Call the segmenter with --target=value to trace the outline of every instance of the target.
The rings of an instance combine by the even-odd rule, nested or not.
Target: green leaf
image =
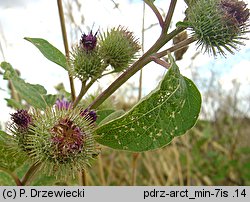
[[[46,102],[48,106],[53,106],[55,104],[57,97],[57,95],[47,94],[49,95],[45,95],[43,96],[45,101]]]
[[[12,141],[12,137],[5,132],[0,130],[0,170],[5,169],[10,171],[14,171],[14,170],[22,165],[27,159],[25,156],[16,154],[17,155],[14,155],[15,151],[13,151],[13,147],[10,145],[13,140]]]
[[[4,99],[7,101],[7,105],[15,109],[23,109],[24,107],[22,104],[13,99]]]
[[[96,124],[99,125],[103,120],[104,119],[112,113],[116,111],[113,109],[102,109],[104,110],[99,110],[95,113],[97,113],[97,117]]]
[[[124,110],[118,110],[114,112],[109,115],[100,122],[99,125],[100,126],[104,124],[117,118],[123,115],[125,112]]]
[[[115,149],[139,152],[156,149],[164,146],[171,142],[174,137],[184,134],[189,129],[193,127],[197,120],[200,111],[201,103],[201,96],[198,90],[192,81],[180,74],[178,67],[170,54],[171,67],[160,84],[156,89],[143,99],[128,112],[122,116],[97,128],[96,131],[97,136],[96,139],[99,143]]]
[[[185,21],[183,22],[184,21],[179,21],[176,23],[176,27],[181,28],[188,28],[190,25],[190,23]]]
[[[67,64],[65,55],[55,47],[52,45],[47,41],[43,39],[39,38],[33,38],[25,37],[24,39],[30,42],[37,47],[44,56],[49,60],[59,65],[65,69],[66,71],[67,69]]]
[[[46,95],[47,91],[44,87],[38,84],[31,84],[26,82],[17,75],[17,74],[10,64],[6,62],[2,62],[0,65],[5,71],[4,74],[4,79],[6,79],[12,81],[12,83],[15,89],[26,102],[35,107],[41,109],[45,109],[47,105],[48,106],[53,105],[52,101],[55,100],[55,96],[50,95]]]
[[[5,172],[0,169],[0,186],[14,186],[16,185],[13,179],[9,174]]]
[[[62,97],[66,99],[67,100],[71,100],[72,99],[71,95],[72,94],[66,91],[63,83],[59,83],[56,87],[55,85],[56,92],[57,90],[57,94],[58,96],[56,97],[60,97],[58,98]]]

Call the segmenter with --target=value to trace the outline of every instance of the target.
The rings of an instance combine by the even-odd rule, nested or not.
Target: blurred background
[[[200,52],[196,49],[195,44],[190,45],[186,52],[176,53],[177,63],[182,74],[193,80],[201,92],[203,101],[200,117],[195,127],[179,138],[174,139],[172,143],[161,149],[144,153],[137,155],[130,153],[104,148],[96,163],[87,173],[88,185],[240,185],[250,185],[250,67],[250,41],[245,41],[245,45],[233,55],[228,54],[226,58],[220,57],[216,58]],[[7,61],[20,72],[22,78],[31,83],[43,85],[49,93],[55,94],[64,86],[65,90],[69,91],[68,76],[64,69],[45,59],[35,47],[22,38],[26,37],[43,38],[47,40],[64,53],[64,50],[56,1],[46,0],[0,0],[0,62]],[[64,10],[69,42],[70,46],[78,42],[82,33],[101,31],[121,25],[134,32],[141,42],[143,48],[142,52],[150,47],[161,33],[156,18],[149,8],[140,0],[64,0]],[[120,109],[128,110],[138,101],[139,91],[139,82],[140,72],[134,76],[113,95],[111,99],[106,102],[103,108],[113,107]],[[151,62],[142,71],[142,96],[146,95],[157,86],[158,82],[165,73],[165,69]],[[0,76],[0,118],[1,128],[4,129],[10,115],[14,110],[7,106],[6,98],[10,98],[11,92],[6,81]],[[86,100],[87,103],[99,92],[105,89],[116,77],[108,75],[91,88]],[[52,176],[48,177],[41,175],[33,181],[33,185],[49,185],[62,184],[71,185],[78,182],[60,182]],[[186,7],[185,1],[178,1],[172,24],[172,30],[177,22],[183,20]],[[164,16],[168,9],[169,1],[163,0],[154,1],[161,12]],[[6,174],[0,171],[0,185],[11,185],[15,183]],[[27,164],[15,171],[21,176],[27,169]],[[136,179],[133,180],[133,167],[136,167]],[[76,91],[79,92],[80,83],[76,80]],[[166,44],[165,48],[172,46],[172,42]]]

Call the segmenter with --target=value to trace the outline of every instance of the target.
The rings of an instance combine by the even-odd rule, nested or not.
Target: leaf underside
[[[156,149],[164,146],[171,142],[174,137],[182,135],[189,129],[193,127],[197,121],[201,106],[201,96],[198,90],[192,81],[180,74],[178,67],[170,55],[171,67],[160,84],[156,89],[143,99],[128,112],[122,116],[99,127],[95,131],[97,135],[96,140],[101,144],[115,149],[139,152]]]

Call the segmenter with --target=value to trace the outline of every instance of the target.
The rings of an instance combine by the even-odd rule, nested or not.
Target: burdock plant
[[[134,36],[132,32],[128,31],[126,28],[119,26],[119,27],[111,29],[104,33],[100,36],[100,53],[104,61],[107,65],[111,65],[113,67],[115,72],[119,72],[123,70],[128,67],[136,56],[135,54],[140,50],[140,45],[139,47],[138,41]]]
[[[189,25],[193,32],[193,34],[198,40],[198,45],[206,52],[211,53],[215,55],[219,54],[226,55],[225,51],[233,52],[238,46],[243,44],[242,40],[247,38],[243,36],[249,31],[248,29],[249,9],[247,9],[246,5],[243,1],[233,0],[198,0],[191,4],[187,11],[187,20]]]
[[[58,95],[49,95],[43,86],[27,83],[19,76],[9,63],[5,62],[0,63],[4,73],[4,79],[9,80],[21,100],[9,100],[8,104],[19,109],[12,114],[6,132],[0,131],[0,151],[5,151],[5,155],[0,161],[0,169],[8,171],[18,185],[27,185],[35,174],[43,173],[56,176],[58,180],[66,176],[80,176],[82,184],[86,184],[86,171],[91,168],[94,159],[98,157],[102,146],[124,151],[137,152],[134,156],[135,161],[139,152],[158,149],[167,145],[176,137],[184,134],[195,125],[199,115],[201,104],[201,95],[193,82],[181,74],[171,53],[182,49],[181,57],[185,52],[188,45],[194,42],[206,53],[226,55],[226,50],[231,53],[241,45],[246,38],[244,34],[248,33],[249,11],[243,1],[233,0],[185,0],[187,5],[186,16],[184,20],[177,23],[176,27],[171,32],[169,29],[177,0],[171,0],[167,14],[164,18],[152,0],[143,0],[150,7],[158,20],[161,31],[157,40],[143,55],[139,56],[140,44],[133,32],[121,25],[102,31],[83,33],[80,39],[69,51],[61,1],[59,0],[58,5],[66,54],[62,53],[47,41],[39,38],[25,38],[37,47],[45,57],[65,69],[69,76],[71,93],[67,93],[64,88]],[[169,70],[155,90],[140,100],[133,108],[126,112],[117,111],[113,109],[101,109],[101,105],[121,86],[137,72],[151,61]],[[109,74],[113,74],[117,77],[110,86],[97,96],[89,103],[85,95],[93,84]],[[24,163],[30,167],[21,181],[12,171]],[[74,79],[79,79],[81,83],[81,88],[77,97],[75,94]],[[164,45],[174,39],[180,38],[181,35],[181,40],[175,40],[173,47],[163,50]],[[135,164],[133,164],[132,184],[135,185]],[[15,152],[15,161],[10,163],[9,158]],[[191,30],[191,36],[188,36],[186,30]]]
[[[79,44],[75,45],[73,48],[71,55],[71,71],[72,75],[77,77],[82,81],[84,82],[92,78],[99,78],[104,68],[102,68],[102,60],[99,53],[98,48],[99,47],[96,47],[97,40],[96,36],[97,32],[94,36],[91,31],[88,35],[84,34],[82,36],[80,40]]]
[[[29,151],[28,155],[35,163],[43,163],[44,169],[49,175],[56,171],[60,175],[65,176],[73,174],[82,169],[84,169],[89,166],[98,152],[94,138],[93,130],[94,126],[94,122],[87,116],[80,113],[78,108],[72,109],[59,109],[56,107],[54,108],[46,109],[43,114],[39,111],[34,111],[33,114],[34,120],[33,125],[29,127],[30,133],[28,133],[27,144]]]

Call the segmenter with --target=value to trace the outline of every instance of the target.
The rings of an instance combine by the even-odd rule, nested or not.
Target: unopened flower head
[[[98,51],[97,47],[94,49],[90,51],[82,51],[84,50],[80,47],[82,46],[75,45],[77,46],[74,46],[72,51],[70,60],[71,62],[71,66],[70,71],[72,75],[78,78],[82,81],[86,81],[90,78],[98,78],[104,70],[102,64],[102,60]],[[86,44],[86,46],[88,45],[89,47],[93,45],[91,44]]]
[[[131,62],[136,58],[136,54],[140,49],[140,47],[138,41],[134,36],[132,32],[129,31],[123,27],[119,26],[118,28],[114,28],[100,35],[100,54],[101,56],[107,64],[112,66],[116,72],[119,72],[123,70],[128,67]]]
[[[12,114],[11,115],[11,119],[13,122],[18,128],[18,129],[22,130],[26,130],[31,123],[32,121],[31,115],[29,114],[27,110],[22,109],[20,110],[16,110],[18,111]]]
[[[187,13],[188,22],[190,27],[193,31],[193,35],[198,38],[198,45],[206,52],[212,53],[214,55],[220,54],[225,55],[225,49],[232,54],[234,49],[238,50],[238,45],[243,45],[242,39],[248,39],[242,35],[246,34],[248,32],[249,18],[249,9],[246,8],[246,4],[242,1],[236,0],[197,0],[188,8]]]
[[[29,127],[33,125],[33,116],[28,111],[24,109],[19,109],[21,110],[17,110],[15,113],[11,114],[11,123],[10,121],[7,125],[8,132],[9,130],[12,134],[12,139],[14,144],[13,145],[13,149],[14,147],[18,150],[16,151],[25,152],[26,154],[31,150],[29,150],[27,141],[28,137],[32,132]]]
[[[96,32],[93,36],[92,29],[88,35],[84,34],[86,33],[82,34],[80,41],[80,48],[84,51],[88,52],[94,50],[96,46],[97,42],[97,38],[96,36],[98,32]]]

